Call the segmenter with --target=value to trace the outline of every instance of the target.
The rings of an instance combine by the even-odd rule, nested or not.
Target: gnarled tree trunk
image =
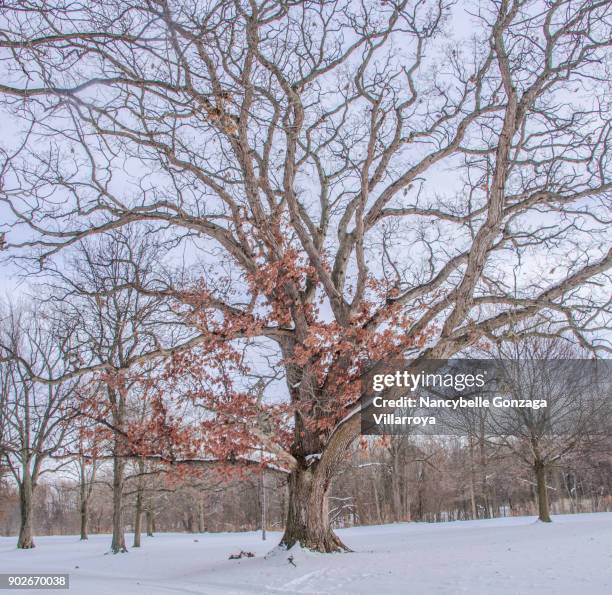
[[[289,478],[289,497],[286,527],[281,543],[288,549],[297,544],[314,551],[329,552],[348,551],[348,549],[332,531],[329,521],[328,500],[327,496],[329,485],[322,473],[314,465],[310,467],[300,466],[292,471]]]
[[[331,529],[329,518],[328,501],[328,494],[333,476],[349,445],[358,434],[359,422],[358,415],[355,418],[344,424],[335,432],[321,454],[320,459],[309,464],[308,457],[297,457],[298,463],[291,471],[288,481],[289,492],[286,525],[281,545],[288,549],[297,544],[314,551],[329,553],[347,551],[351,551]]]

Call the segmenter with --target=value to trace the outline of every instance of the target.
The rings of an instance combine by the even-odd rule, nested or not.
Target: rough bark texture
[[[538,517],[541,522],[551,522],[546,481],[546,469],[544,464],[537,460],[534,464],[534,469],[536,480],[538,507]]]
[[[30,549],[35,547],[33,536],[32,518],[33,514],[32,504],[33,490],[33,486],[29,474],[25,474],[19,487],[20,505],[20,529],[17,546],[20,549]]]
[[[288,549],[297,544],[314,551],[329,553],[347,551],[351,551],[332,531],[329,520],[328,495],[334,471],[338,466],[348,447],[358,433],[359,419],[355,415],[355,419],[343,425],[332,437],[324,449],[318,461],[309,465],[304,458],[298,459],[298,465],[291,471],[288,482],[289,494],[286,525],[281,544]]]
[[[348,549],[332,531],[329,522],[327,491],[329,487],[322,474],[316,469],[300,467],[292,472],[289,478],[289,496],[287,520],[284,534],[281,543],[288,549],[297,544],[314,551],[329,552],[348,551]]]

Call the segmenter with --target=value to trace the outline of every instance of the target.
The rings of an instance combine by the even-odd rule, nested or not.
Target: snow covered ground
[[[563,594],[596,595],[612,594],[612,512],[555,517],[552,525],[538,524],[530,517],[434,524],[415,523],[353,528],[340,531],[342,538],[356,552],[348,554],[322,555],[303,551],[283,552],[277,550],[265,557],[279,538],[279,534],[269,534],[268,541],[262,543],[259,533],[187,534],[159,534],[152,538],[143,538],[144,547],[122,555],[106,555],[110,541],[109,536],[92,536],[88,542],[81,544],[75,536],[38,537],[36,550],[16,551],[14,538],[0,538],[0,572],[66,572],[70,574],[70,593],[78,595],[187,594],[350,594],[409,594],[468,593],[481,595]],[[257,557],[250,559],[228,560],[228,556],[241,550],[253,551]],[[286,558],[293,556],[294,567]]]

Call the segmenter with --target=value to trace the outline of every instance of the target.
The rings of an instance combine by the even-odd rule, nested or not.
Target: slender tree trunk
[[[265,482],[265,471],[262,471],[260,480],[261,502],[261,532],[262,540],[266,541],[267,517],[266,487]]]
[[[89,504],[92,492],[92,487],[95,481],[96,475],[96,467],[97,463],[95,457],[91,459],[91,472],[88,476],[87,469],[87,462],[84,456],[81,456],[79,460],[79,502],[80,524],[80,540],[88,540],[89,510]]]
[[[418,472],[417,481],[417,518],[420,522],[424,520],[424,490],[426,475],[425,470],[424,463],[419,463],[420,467]]]
[[[126,404],[125,388],[115,389],[109,385],[107,389],[110,402],[113,406],[112,411],[113,424],[116,429],[114,440],[113,463],[113,508],[111,552],[115,554],[128,552],[125,541],[123,521],[123,498],[124,480],[125,460],[124,456],[127,451],[126,440],[123,435]]]
[[[393,471],[391,479],[392,487],[393,515],[395,523],[403,520],[402,509],[401,490],[400,473],[399,456],[395,452],[393,460]]]
[[[404,517],[407,522],[412,522],[411,509],[411,503],[410,484],[407,478],[405,482],[404,493],[404,507],[405,515]]]
[[[88,499],[81,497],[80,508],[80,540],[88,540]]]
[[[546,481],[546,469],[544,464],[537,459],[534,463],[534,469],[536,480],[537,497],[538,507],[538,517],[541,522],[551,522]]]
[[[372,488],[375,507],[376,515],[376,519],[378,524],[383,524],[382,512],[381,510],[379,494],[377,478],[373,473],[372,478]]]
[[[33,528],[32,524],[33,510],[33,486],[30,473],[26,471],[19,486],[20,506],[20,528],[17,546],[20,549],[30,549],[35,547],[33,536]]]
[[[143,510],[143,496],[141,488],[139,487],[136,497],[135,509],[134,526],[134,534],[133,547],[141,547],[141,522]]]
[[[470,470],[470,497],[471,511],[472,517],[475,521],[478,517],[476,502],[476,476],[474,458],[474,449],[473,440],[471,436],[469,438],[469,448]]]
[[[123,458],[119,456],[115,456],[113,460],[113,521],[112,525],[113,529],[111,548],[112,553],[123,553],[127,552],[125,541],[123,522],[123,514],[122,510],[123,500],[124,469],[125,465]]]
[[[149,503],[146,510],[147,537],[154,537],[154,520],[153,511],[150,503]]]
[[[197,508],[198,516],[198,532],[202,534],[205,530],[204,509],[204,505],[201,495],[198,500]]]
[[[479,445],[479,451],[481,475],[481,489],[485,515],[489,518],[493,518],[492,509],[489,495],[489,491],[487,477],[487,461],[485,439],[484,419],[481,417],[480,422]]]
[[[139,474],[137,482],[137,487],[135,507],[134,530],[134,534],[133,547],[141,547],[142,518],[144,499],[144,476],[145,466],[144,461],[141,457],[138,461],[138,472]]]
[[[193,508],[190,508],[187,518],[187,528],[189,533],[196,533],[196,518],[197,510],[195,515],[193,509]]]
[[[79,462],[79,473],[80,477],[79,494],[80,529],[80,540],[88,540],[88,507],[89,493],[87,483],[86,465],[85,462],[84,457],[80,457]]]

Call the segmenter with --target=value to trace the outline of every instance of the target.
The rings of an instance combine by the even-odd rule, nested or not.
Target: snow
[[[352,594],[374,595],[408,593],[419,595],[468,592],[474,595],[571,594],[608,595],[612,593],[612,513],[555,516],[553,524],[535,523],[533,516],[436,524],[411,523],[351,528],[338,532],[355,553],[326,555],[293,548],[289,553],[274,546],[281,535],[268,532],[269,540],[263,543],[258,532],[210,534],[159,534],[152,538],[143,537],[143,547],[120,555],[106,554],[110,541],[109,535],[97,535],[82,543],[74,536],[38,537],[35,550],[17,551],[14,538],[0,537],[0,572],[66,572],[70,574],[70,593],[77,595],[188,594]],[[241,550],[254,552],[256,557],[229,561],[228,556]],[[20,593],[36,593],[21,589]]]

